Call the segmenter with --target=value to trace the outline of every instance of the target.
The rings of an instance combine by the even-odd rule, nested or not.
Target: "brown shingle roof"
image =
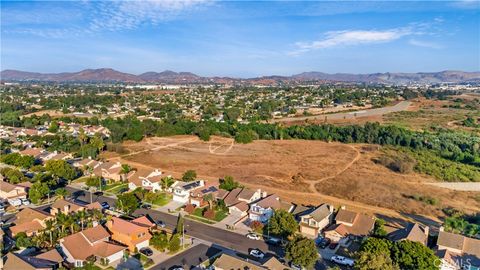
[[[47,259],[45,260],[53,261],[59,263],[63,262],[63,258],[55,248],[51,250],[37,255],[36,258]]]
[[[17,188],[17,186],[9,183],[9,182],[4,181],[0,181],[0,190],[8,193],[9,192],[10,192]]]
[[[30,222],[35,219],[42,220],[42,221],[50,217],[48,214],[32,208],[25,208],[20,211],[20,212],[16,214],[15,224],[21,224],[26,222]]]
[[[83,231],[82,234],[92,243],[96,242],[103,239],[110,237],[110,235],[106,229],[102,226],[94,226],[96,227],[89,228]]]
[[[409,240],[412,241],[421,243],[425,245],[427,241],[427,237],[426,233],[425,228],[419,227],[421,226],[417,223],[410,223],[404,228],[397,230],[393,232],[388,236],[390,240],[395,241]]]
[[[59,199],[53,203],[51,207],[53,208],[60,209],[60,211],[64,211],[65,207],[68,207],[68,211],[71,212],[76,212],[81,210],[84,209],[84,206],[62,199]]]
[[[465,237],[459,234],[449,233],[451,232],[440,231],[438,236],[437,245],[438,245],[455,249],[459,250],[463,250],[464,243],[464,239]]]
[[[349,223],[353,224],[357,216],[357,213],[355,212],[343,209],[340,209],[337,214],[335,220],[338,222],[342,222]]]

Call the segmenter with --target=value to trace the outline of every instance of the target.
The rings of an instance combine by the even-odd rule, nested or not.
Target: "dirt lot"
[[[159,168],[177,177],[190,168],[196,170],[199,176],[208,179],[217,179],[226,175],[230,175],[251,188],[262,188],[270,192],[276,192],[284,199],[294,202],[306,204],[332,203],[337,206],[344,205],[367,212],[380,213],[390,216],[399,216],[399,212],[425,215],[434,220],[441,215],[440,209],[447,206],[474,211],[480,211],[479,194],[449,190],[422,184],[433,180],[416,174],[406,175],[397,174],[373,162],[372,158],[379,154],[378,148],[371,146],[296,140],[274,141],[255,141],[249,144],[234,144],[232,139],[213,137],[210,142],[203,142],[192,136],[178,136],[165,138],[150,138],[138,143],[125,143],[125,146],[131,153],[121,156],[110,154],[109,158],[120,159],[137,167],[152,167]],[[438,204],[433,206],[410,198],[414,195],[427,196],[441,200]]]

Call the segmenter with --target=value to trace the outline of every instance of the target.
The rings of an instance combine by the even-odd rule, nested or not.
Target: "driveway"
[[[174,211],[178,208],[186,204],[184,203],[179,202],[172,200],[170,202],[163,206],[155,207],[155,211],[156,210],[164,212],[170,212]]]
[[[213,257],[218,254],[221,250],[212,246],[204,244],[199,244],[191,248],[178,254],[171,258],[149,269],[154,270],[167,270],[175,266],[181,266],[185,269],[191,269],[197,266],[208,259]]]

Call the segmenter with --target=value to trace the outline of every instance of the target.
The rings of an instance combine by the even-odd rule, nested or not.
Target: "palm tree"
[[[58,225],[60,226],[62,236],[63,235],[65,235],[65,230],[67,226],[68,228],[68,216],[61,212],[57,214],[56,219]]]
[[[77,212],[76,216],[78,216],[76,217],[80,220],[81,226],[81,230],[85,229],[84,228],[84,222],[87,217],[87,214],[84,210],[82,211]]]
[[[45,233],[48,233],[49,235],[50,242],[50,246],[54,246],[53,239],[52,231],[57,228],[55,223],[56,223],[54,219],[49,219],[45,221],[46,228],[45,229]]]
[[[209,208],[210,210],[214,208],[213,207],[214,197],[212,193],[210,193],[205,195],[204,194],[203,199],[205,202],[206,200],[209,205]]]
[[[161,185],[163,190],[165,190],[169,187],[174,183],[174,180],[170,177],[165,177],[161,179]]]

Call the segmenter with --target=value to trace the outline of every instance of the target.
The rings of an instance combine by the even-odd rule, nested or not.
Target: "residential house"
[[[27,188],[19,185],[10,184],[10,183],[4,181],[0,181],[0,199],[4,201],[6,200],[20,198],[26,198],[27,196]]]
[[[237,257],[224,253],[223,252],[213,263],[213,267],[214,265],[215,269],[222,270],[242,269],[255,270],[264,270],[267,268],[265,268],[260,265],[255,263],[255,261],[247,261],[241,258]]]
[[[85,210],[85,207],[76,203],[68,201],[64,199],[58,199],[60,200],[56,200],[51,206],[50,209],[50,213],[53,217],[54,216],[60,213],[67,215],[81,211]]]
[[[173,200],[177,202],[183,203],[187,203],[189,201],[190,193],[195,190],[201,188],[205,186],[204,180],[194,180],[196,181],[189,182],[177,181],[170,187],[173,192]]]
[[[27,236],[31,236],[46,228],[46,224],[45,223],[47,219],[52,219],[52,216],[48,215],[48,214],[36,209],[30,208],[23,208],[20,212],[16,214],[14,223],[16,224],[9,228],[13,236],[21,232],[25,232]]]
[[[275,210],[283,209],[289,212],[293,209],[293,205],[289,203],[283,202],[281,201],[279,196],[275,194],[270,194],[272,195],[265,196],[257,201],[251,203],[248,213],[250,221],[259,221],[263,223],[267,223],[270,218],[272,217]]]
[[[9,252],[3,259],[4,263],[2,270],[50,270],[54,269],[54,270],[59,268],[59,262],[37,257],[31,256],[24,256],[13,252]]]
[[[480,270],[480,239],[476,239],[457,234],[443,231],[443,227],[440,227],[437,243],[436,253],[442,262],[440,266],[441,270]]]
[[[127,179],[129,183],[128,182],[128,186],[130,190],[134,190],[139,187],[143,188],[150,191],[155,192],[162,190],[161,181],[165,176],[160,170],[156,169],[154,170],[142,170],[134,171],[130,174],[129,174]]]
[[[120,260],[123,256],[126,247],[124,246],[109,242],[110,235],[106,229],[100,225],[84,230],[61,239],[60,240],[60,246],[63,252],[66,256],[66,261],[72,264],[76,267],[82,267],[87,260],[94,259],[99,259],[109,263]]]
[[[302,212],[299,216],[300,221],[299,225],[300,231],[304,236],[316,238],[321,232],[324,228],[330,225],[333,221],[333,214],[334,210],[333,206],[327,204],[323,204],[317,207]]]
[[[288,266],[284,265],[278,261],[275,257],[272,257],[266,261],[262,265],[254,260],[250,260],[230,255],[230,254],[223,253],[216,258],[212,265],[214,266],[216,270],[279,270],[290,269]]]
[[[246,188],[236,188],[228,193],[225,197],[224,201],[226,205],[229,209],[229,213],[238,216],[242,217],[247,215],[249,208],[249,204],[262,198],[263,194],[260,189],[254,191],[250,189]]]
[[[43,152],[45,153],[41,155],[40,158],[43,162],[45,162],[49,160],[67,160],[73,158],[73,156],[71,153],[67,153],[55,151],[53,152]]]
[[[93,171],[93,175],[104,178],[104,179],[116,181],[122,181],[126,179],[126,175],[123,172],[122,166],[120,162],[105,162],[96,167]]]
[[[209,203],[203,199],[206,195],[210,194],[212,195],[214,200],[216,200],[219,189],[218,185],[219,185],[218,181],[210,181],[206,182],[204,187],[196,189],[190,192],[189,201],[189,203],[196,206],[197,207],[203,207],[205,206]]]
[[[350,237],[357,237],[362,238],[369,235],[372,230],[373,230],[375,222],[375,218],[367,215],[346,210],[343,206],[338,212],[335,218],[335,224],[331,225],[324,230],[325,237],[333,241],[343,245],[347,243]]]
[[[86,173],[87,175],[101,164],[103,164],[100,162],[90,158],[85,158],[87,159],[82,159],[74,162],[73,165],[75,167],[80,169],[84,171],[85,175]]]
[[[427,244],[429,232],[429,227],[427,226],[422,226],[417,223],[409,223],[405,228],[399,229],[388,234],[388,238],[393,241],[400,241],[407,240],[415,242],[418,242],[426,246]]]
[[[22,155],[26,155],[34,157],[36,160],[40,160],[40,158],[42,155],[42,154],[46,153],[46,150],[40,148],[30,147],[18,152]]]
[[[145,217],[141,217],[130,221],[126,220],[116,217],[112,217],[112,219],[108,221],[106,225],[109,230],[112,234],[112,240],[116,241],[123,244],[127,246],[130,251],[133,252],[142,248],[149,246],[149,241],[152,236],[149,231],[154,225]]]

